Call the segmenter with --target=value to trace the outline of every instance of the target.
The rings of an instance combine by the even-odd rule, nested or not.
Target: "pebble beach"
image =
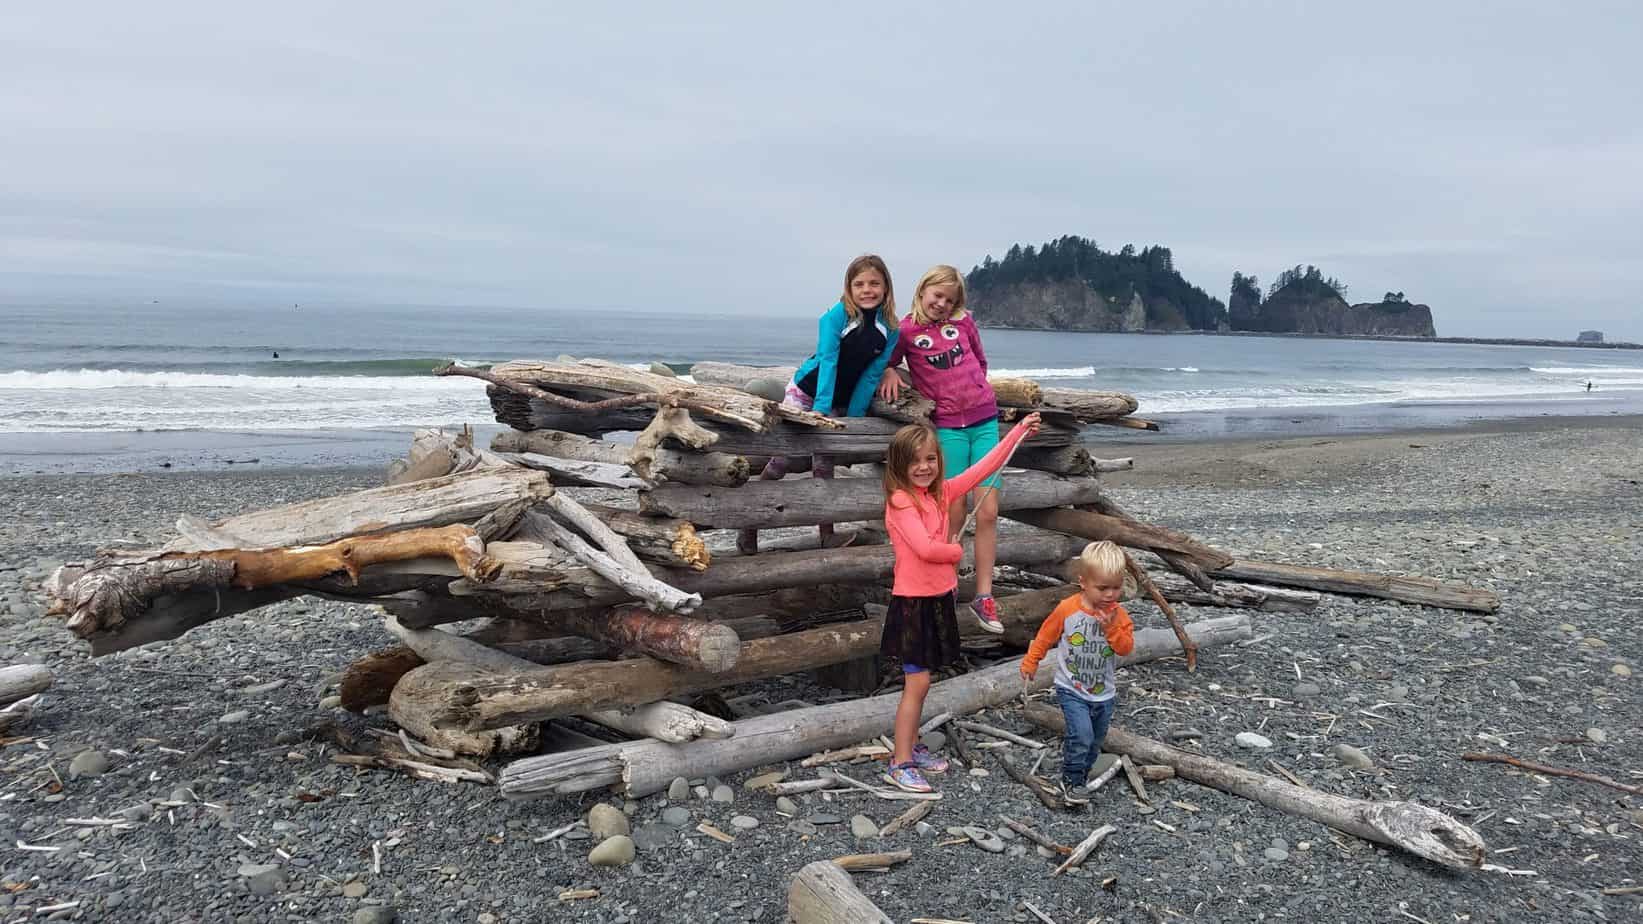
[[[935,777],[943,797],[922,824],[881,839],[876,831],[910,805],[861,794],[796,796],[790,805],[744,787],[747,778],[774,771],[809,777],[795,762],[680,785],[636,802],[605,793],[512,804],[484,785],[440,783],[332,764],[330,742],[308,733],[328,721],[355,735],[389,722],[336,709],[334,679],[353,658],[392,642],[372,607],[302,598],[212,623],[179,639],[98,659],[44,611],[38,584],[52,568],[103,547],[160,545],[181,513],[211,518],[381,484],[380,466],[0,477],[0,664],[47,663],[56,676],[36,716],[0,748],[1,920],[471,922],[783,921],[789,880],[805,863],[852,853],[912,850],[911,861],[854,880],[893,920],[1052,921],[1613,921],[1643,916],[1643,797],[1587,782],[1460,760],[1465,751],[1500,753],[1643,785],[1643,639],[1643,423],[1620,417],[1366,436],[1126,446],[1138,469],[1107,478],[1125,508],[1244,557],[1433,577],[1487,587],[1503,598],[1497,614],[1472,614],[1328,594],[1312,614],[1255,614],[1255,640],[1203,652],[1194,675],[1176,657],[1121,670],[1117,725],[1267,773],[1275,763],[1315,789],[1363,799],[1420,801],[1471,825],[1490,845],[1489,869],[1460,873],[1180,779],[1151,784],[1148,804],[1117,779],[1082,812],[1047,811],[984,750],[980,767]],[[1004,814],[1068,845],[1105,823],[1117,829],[1082,867],[1052,878],[1055,861],[999,823]],[[771,702],[837,696],[795,676],[757,686]],[[980,719],[1059,747],[1058,740],[1005,707]],[[630,837],[605,843],[583,828],[541,840],[600,806],[593,828]],[[998,835],[956,844],[946,829],[970,824]],[[1130,605],[1140,628],[1166,624],[1149,604]],[[733,836],[729,844],[698,832],[702,821]],[[1182,607],[1187,621],[1233,612]],[[880,766],[843,766],[864,781]]]

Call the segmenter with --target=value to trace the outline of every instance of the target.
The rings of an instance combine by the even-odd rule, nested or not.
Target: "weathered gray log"
[[[882,484],[874,478],[826,479],[807,478],[776,481],[756,481],[734,489],[670,484],[640,495],[639,504],[642,512],[684,518],[704,528],[767,528],[835,522],[882,519],[885,504]],[[1005,477],[1006,488],[998,494],[1000,509],[1048,508],[1066,504],[1088,503],[1100,494],[1100,485],[1094,478],[1067,478],[1034,471],[1008,473]]]
[[[498,433],[491,441],[492,450],[504,453],[532,453],[560,458],[632,467],[633,447],[595,439],[569,432],[546,430],[525,432],[510,430]],[[718,452],[683,452],[664,448],[655,451],[647,471],[638,473],[643,477],[687,484],[707,484],[729,487],[745,484],[753,470],[745,457]]]
[[[1198,754],[1182,750],[1118,727],[1111,727],[1102,749],[1149,764],[1171,766],[1176,776],[1254,801],[1285,813],[1309,819],[1363,839],[1408,851],[1437,863],[1461,869],[1479,869],[1488,855],[1486,844],[1477,832],[1443,813],[1420,804],[1400,801],[1382,802],[1350,798],[1308,788]],[[1065,732],[1065,720],[1058,708],[1031,702],[1023,710],[1028,719],[1044,727]]]
[[[394,701],[403,699],[444,727],[480,730],[609,708],[636,705],[837,663],[877,651],[881,621],[869,619],[742,643],[734,667],[714,673],[641,657],[612,662],[586,662],[479,676],[447,664],[431,663],[408,672],[394,688]]]
[[[454,524],[345,537],[325,544],[282,548],[223,549],[102,554],[93,562],[68,564],[58,569],[47,582],[48,614],[62,617],[67,628],[83,638],[121,634],[132,623],[154,615],[156,622],[172,623],[165,610],[177,601],[200,595],[216,596],[224,590],[251,591],[325,580],[332,575],[345,575],[349,584],[357,583],[364,569],[374,566],[390,569],[412,562],[434,560],[482,585],[496,569],[484,554],[484,545],[470,526]]]
[[[671,743],[682,743],[704,737],[719,739],[732,737],[735,732],[734,724],[675,702],[661,701],[639,706],[593,711],[583,714],[582,718],[636,737],[653,739]]]
[[[1020,447],[1011,458],[1010,466],[1047,472],[1067,476],[1092,477],[1100,471],[1087,450],[1081,446],[1065,446],[1061,447]]]
[[[823,452],[841,463],[882,460],[892,437],[905,423],[877,417],[837,418],[838,429],[825,429],[781,423],[766,432],[753,432],[704,419],[695,422],[718,438],[711,443],[712,451],[749,457],[806,456]],[[636,411],[631,409],[585,414],[554,407],[514,394],[492,389],[488,392],[497,421],[524,432],[545,429],[592,435],[627,431],[640,432],[651,424],[655,416],[648,409]],[[1082,435],[1077,428],[1054,426],[1052,421],[1024,445],[1031,446],[1065,446],[1079,443]]]
[[[489,632],[482,631],[461,636],[535,665],[555,665],[581,661],[614,660],[631,656],[615,645],[589,638],[557,635],[564,627],[507,620],[534,633],[528,637],[501,639]],[[360,713],[370,706],[387,704],[394,686],[403,675],[427,662],[408,647],[397,646],[372,652],[355,660],[344,669],[338,687],[343,707]],[[767,638],[782,634],[784,628],[781,621],[769,615],[731,617],[721,622],[743,640]]]
[[[894,554],[889,546],[867,546],[727,558],[702,573],[673,569],[652,569],[670,585],[706,598],[756,593],[815,584],[852,584],[881,582],[893,575]],[[486,546],[487,555],[501,566],[496,576],[483,584],[471,585],[464,579],[450,584],[452,594],[503,597],[505,602],[495,602],[523,614],[616,605],[629,599],[624,592],[539,543],[493,542]],[[1029,566],[1061,561],[1077,553],[1085,543],[1079,539],[1047,532],[1012,538],[998,547],[998,563]],[[973,567],[973,555],[968,551],[960,567]]]
[[[534,749],[540,741],[540,733],[535,722],[475,731],[439,727],[414,701],[398,701],[389,697],[389,716],[396,724],[425,743],[461,754],[478,757],[519,753]],[[390,615],[384,622],[388,630],[425,661],[459,665],[461,669],[478,672],[504,672],[517,669],[523,662],[511,656],[463,638],[438,630],[417,630],[405,628]]]
[[[1118,417],[1133,413],[1139,406],[1133,397],[1122,393],[1088,391],[1060,388],[1044,388],[1029,379],[989,376],[1000,405],[1040,409],[1086,419]],[[754,380],[775,378],[785,381],[791,380],[797,368],[788,366],[749,366],[717,362],[699,362],[692,366],[691,375],[698,382],[744,389]],[[876,398],[871,413],[898,419],[908,412],[900,407],[890,411],[881,399]],[[925,406],[921,416],[915,411],[907,416],[927,421],[929,402],[910,387],[903,387],[902,394],[911,394]]]
[[[768,430],[779,420],[795,421],[810,426],[829,426],[824,415],[788,408],[735,389],[694,384],[617,364],[593,360],[568,363],[517,360],[492,366],[486,379],[528,383],[540,389],[565,395],[588,393],[601,396],[660,396],[664,406],[687,407],[698,416],[758,432]]]
[[[626,465],[592,461],[566,459],[535,453],[493,453],[497,458],[509,464],[540,471],[546,472],[557,486],[581,486],[625,490],[643,490],[654,486],[656,482],[639,476],[632,468]]]
[[[19,728],[29,722],[43,701],[42,695],[37,693],[12,702],[0,709],[0,736],[8,735],[14,728]]]
[[[35,664],[24,664],[0,667],[0,706],[4,706],[41,692],[50,687],[54,679],[48,666]]]
[[[1257,609],[1265,612],[1292,613],[1310,612],[1316,608],[1321,599],[1319,593],[1270,586],[1246,584],[1229,581],[1214,581],[1210,592],[1202,591],[1185,578],[1171,572],[1153,571],[1148,573],[1167,599],[1173,602],[1202,606]]]
[[[562,614],[559,624],[568,631],[605,643],[626,653],[646,655],[687,669],[715,674],[727,671],[734,667],[742,652],[742,641],[728,624],[647,613],[637,609],[617,609],[608,612],[592,613],[579,612]]]
[[[1207,593],[1213,591],[1213,581],[1192,557],[1168,550],[1154,548],[1153,552],[1167,567],[1184,577],[1201,590]],[[1104,493],[1100,498],[1086,508],[1125,521],[1136,523],[1141,522],[1125,510],[1108,494]]]
[[[656,742],[629,742],[560,755],[526,758],[513,762],[504,770],[501,781],[503,795],[517,800],[586,791],[616,784],[634,799],[665,789],[673,778],[729,774],[743,769],[802,757],[817,751],[845,747],[888,730],[900,699],[900,692],[752,718],[737,722],[736,737],[725,743],[701,740],[684,745],[669,745]],[[925,707],[927,713],[965,714],[1012,701],[1022,690],[1018,658],[932,685]],[[1200,649],[1251,637],[1248,615],[1190,624],[1189,629]],[[1119,663],[1130,664],[1172,655],[1181,650],[1172,632],[1161,629],[1137,630],[1135,650]],[[1042,669],[1032,687],[1039,689],[1049,686],[1054,672]]]
[[[1018,509],[1008,505],[1009,496],[1017,490],[1013,480],[1002,493],[1001,506],[1005,516],[1031,525],[1093,540],[1109,540],[1128,547],[1151,550],[1161,550],[1181,554],[1208,567],[1221,567],[1232,562],[1232,556],[1201,543],[1179,532],[1156,526],[1085,510],[1063,509]],[[1069,503],[1086,503],[1080,500]]]
[[[237,548],[264,549],[319,545],[352,536],[475,521],[504,504],[523,499],[532,501],[552,495],[553,489],[547,475],[514,467],[473,471],[313,500],[230,517],[211,526],[240,539]],[[181,538],[166,545],[161,551],[198,551],[203,548]]]
[[[1065,412],[1082,420],[1097,421],[1123,417],[1137,411],[1138,404],[1135,398],[1124,393],[1087,391],[1061,388],[1043,388],[1040,404],[1042,408]]]
[[[794,924],[894,924],[890,918],[854,886],[849,873],[829,859],[807,864],[796,874],[788,891],[786,920]]]
[[[703,601],[700,595],[688,593],[657,579],[616,534],[587,516],[577,517],[582,528],[593,533],[605,548],[596,548],[566,526],[548,516],[534,511],[526,514],[517,534],[520,539],[532,539],[564,550],[608,582],[618,587],[631,598],[642,602],[655,612],[691,613]]]
[[[1498,610],[1501,600],[1493,591],[1421,577],[1363,572],[1241,559],[1212,570],[1212,576],[1245,581],[1305,588],[1332,593],[1373,597],[1455,610],[1491,613]]]

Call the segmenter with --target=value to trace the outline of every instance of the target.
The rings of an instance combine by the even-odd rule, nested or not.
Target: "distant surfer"
[[[1594,386],[1592,381],[1588,380],[1588,381],[1585,385],[1585,389],[1587,392],[1591,392]]]
[[[276,351],[275,350],[272,354],[272,358],[276,359],[280,359],[280,354]]]

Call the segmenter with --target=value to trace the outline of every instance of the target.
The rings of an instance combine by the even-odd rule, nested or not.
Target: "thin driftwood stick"
[[[1126,551],[1124,555],[1127,569],[1138,585],[1164,614],[1182,645],[1188,672],[1195,672],[1197,661],[1197,646],[1190,638],[1170,603],[1166,600],[1145,569],[1141,567]],[[563,496],[555,494],[555,498]]]
[[[913,854],[910,849],[886,853],[854,854],[837,857],[830,861],[847,871],[880,870],[910,860]]]
[[[1114,763],[1092,782],[1088,783],[1088,789],[1091,791],[1097,790],[1115,777],[1122,769],[1122,760],[1112,762]]]
[[[953,726],[1034,749],[1042,749],[1047,746],[1043,743],[1020,735],[998,727],[983,723],[967,720],[954,720]]]
[[[1049,850],[1064,856],[1070,855],[1073,851],[1072,847],[1060,844],[1025,824],[1000,814],[999,819],[1004,825],[1022,836]]]
[[[1005,754],[998,754],[1000,764],[1011,777],[1031,790],[1044,806],[1053,810],[1058,810],[1065,807],[1063,802],[1058,795],[1051,791],[1047,785],[1015,764]]]
[[[538,538],[562,549],[585,564],[598,575],[641,601],[654,612],[675,612],[688,614],[702,603],[701,594],[687,593],[655,578],[624,543],[616,542],[626,554],[619,559],[609,552],[596,548],[567,527],[547,516],[533,512],[526,514],[521,531],[521,538]]]
[[[557,493],[541,501],[541,506],[546,507],[562,521],[578,530],[594,542],[597,546],[618,563],[641,574],[648,574],[644,565],[630,547],[625,538],[612,529],[585,507],[562,493]]]
[[[1142,801],[1150,804],[1151,800],[1144,783],[1141,775],[1128,755],[1120,755],[1120,763],[1131,787]]]
[[[1050,874],[1057,877],[1068,869],[1081,865],[1106,837],[1117,831],[1112,825],[1103,825],[1095,830],[1075,847],[1069,857]]]
[[[1643,786],[1631,785],[1619,782],[1610,777],[1565,768],[1561,768],[1524,760],[1506,755],[1468,752],[1461,755],[1464,761],[1501,763],[1540,774],[1570,778],[1597,784],[1634,795],[1643,795]]]
[[[929,814],[934,809],[934,801],[924,801],[915,805],[882,827],[879,832],[880,838],[888,838],[908,826],[915,824]]]

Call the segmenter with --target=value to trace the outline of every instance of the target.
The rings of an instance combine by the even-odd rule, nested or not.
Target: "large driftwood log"
[[[653,742],[630,742],[563,754],[526,758],[513,762],[504,771],[501,782],[503,794],[512,799],[529,799],[618,785],[634,799],[665,789],[673,778],[724,774],[853,744],[888,730],[901,697],[897,693],[750,718],[736,723],[736,738],[723,742],[700,740],[683,746]],[[927,714],[964,714],[1009,702],[1022,692],[1018,658],[933,685],[925,704]],[[1189,629],[1200,649],[1251,636],[1247,614],[1192,624]],[[1138,630],[1134,651],[1119,663],[1133,664],[1179,653],[1179,643],[1167,629]],[[1040,671],[1033,688],[1046,688],[1052,680],[1052,671]]]
[[[734,667],[720,672],[697,670],[657,660],[637,658],[611,662],[586,662],[482,676],[435,662],[408,672],[394,688],[394,700],[403,699],[444,727],[479,730],[608,708],[639,705],[677,696],[851,660],[877,651],[881,622],[870,619],[742,643]]]
[[[50,669],[46,665],[24,664],[0,668],[0,706],[5,706],[33,695],[42,692],[51,686],[53,679]]]
[[[1488,590],[1416,576],[1401,576],[1240,559],[1213,570],[1213,577],[1299,587],[1333,593],[1366,596],[1457,610],[1491,613],[1499,609],[1499,596]]]
[[[582,461],[632,466],[634,448],[567,432],[548,430],[524,432],[510,430],[498,433],[491,441],[492,450],[505,453],[529,453]],[[745,483],[752,472],[749,461],[745,457],[716,452],[684,452],[662,448],[653,452],[646,470],[638,473],[643,477],[688,484],[705,484],[732,487]]]
[[[234,516],[211,525],[213,529],[234,538],[230,545],[198,545],[185,538],[167,544],[162,551],[194,551],[210,548],[277,548],[318,545],[353,536],[474,521],[512,501],[540,499],[552,495],[553,489],[546,474],[515,468],[498,468],[467,472],[310,501]]]
[[[403,703],[389,698],[389,716],[396,724],[427,744],[461,754],[479,757],[519,753],[533,749],[540,743],[540,732],[535,722],[475,731],[439,727],[413,702]],[[440,630],[417,630],[404,628],[391,616],[385,620],[386,628],[425,661],[460,665],[462,669],[478,672],[508,671],[523,663],[508,655]]]
[[[1118,727],[1111,727],[1102,749],[1147,764],[1173,766],[1176,776],[1266,805],[1285,813],[1309,819],[1363,839],[1399,848],[1441,864],[1462,869],[1479,868],[1489,853],[1479,833],[1443,813],[1417,803],[1397,801],[1381,802],[1350,798],[1308,788],[1198,754],[1182,750]],[[1023,708],[1028,719],[1048,729],[1065,731],[1065,721],[1059,709],[1044,704],[1032,703]]]
[[[1061,413],[1087,420],[1120,417],[1133,413],[1139,405],[1132,396],[1119,393],[1043,387],[1029,379],[989,376],[1000,406],[1032,408]],[[717,362],[700,362],[693,365],[691,375],[696,381],[744,389],[755,380],[770,379],[791,380],[796,368],[788,366],[748,366]],[[893,419],[928,420],[930,402],[913,389],[904,387],[901,394],[914,396],[911,414],[906,406],[888,406],[880,399],[875,399],[871,413]]]
[[[615,660],[629,655],[616,646],[589,638],[557,635],[563,627],[506,620],[529,633],[525,637],[499,636],[495,632],[483,631],[460,636],[536,665],[554,665],[582,661]],[[404,674],[426,662],[410,648],[401,645],[372,652],[355,660],[342,673],[338,688],[343,708],[360,713],[370,706],[387,704],[393,687]],[[781,635],[785,627],[780,619],[765,615],[750,615],[718,620],[743,641]]]
[[[635,609],[620,609],[609,612],[593,614],[565,613],[559,623],[566,630],[606,644],[627,653],[641,654],[693,670],[711,673],[722,673],[734,667],[742,653],[742,641],[729,625],[717,622],[658,615]]]
[[[1167,599],[1173,602],[1199,606],[1254,609],[1278,613],[1299,613],[1313,611],[1322,599],[1318,593],[1284,588],[1246,584],[1228,581],[1213,581],[1209,592],[1202,591],[1188,580],[1175,573],[1152,571],[1149,576]]]
[[[893,924],[892,920],[854,885],[848,872],[833,861],[823,860],[807,864],[796,874],[788,891],[786,920],[794,924]]]
[[[361,570],[373,565],[430,558],[449,559],[459,573],[480,584],[494,574],[497,567],[484,556],[484,546],[470,526],[454,525],[352,537],[314,546],[104,555],[88,565],[65,565],[48,582],[49,613],[64,617],[66,626],[82,638],[119,631],[126,623],[141,619],[157,600],[231,588],[247,591],[321,579],[334,574],[345,574],[351,584],[358,581]]]
[[[493,366],[488,375],[474,375],[492,382],[525,383],[547,391],[563,393],[576,392],[642,397],[655,395],[662,405],[689,409],[706,419],[716,420],[754,431],[768,431],[778,419],[814,427],[829,427],[833,424],[825,415],[783,406],[732,388],[691,384],[674,377],[663,376],[617,364],[591,360],[568,363],[517,360]],[[473,370],[451,370],[473,376]]]
[[[837,428],[825,429],[781,423],[768,432],[754,432],[707,420],[697,421],[699,428],[714,438],[710,443],[713,451],[750,457],[830,455],[839,463],[882,460],[890,441],[904,422],[876,417],[836,418]],[[523,431],[546,429],[593,435],[626,431],[641,432],[653,423],[654,413],[630,410],[585,414],[543,404],[519,395],[493,389],[488,392],[497,421]],[[1082,441],[1079,429],[1056,426],[1049,420],[1038,434],[1026,442],[1026,446],[1069,446]],[[704,450],[708,444],[691,447]],[[1001,424],[1006,432],[1010,423]]]
[[[642,512],[684,518],[704,528],[765,528],[882,519],[885,505],[883,487],[877,478],[801,479],[751,482],[736,489],[683,485],[662,487],[639,496]],[[998,495],[1001,510],[1056,507],[1063,504],[1088,503],[1100,494],[1100,485],[1094,478],[1066,478],[1034,471],[1007,473],[1004,488]]]
[[[880,582],[893,575],[894,553],[889,546],[866,546],[726,558],[703,573],[668,569],[656,569],[670,585],[705,598],[757,593],[816,584],[855,584]],[[487,555],[501,565],[497,574],[485,585],[470,585],[460,580],[450,585],[452,594],[483,594],[491,607],[505,607],[525,618],[538,614],[621,604],[629,599],[624,592],[538,543],[494,542],[486,546]],[[1011,538],[998,546],[998,563],[1028,566],[1058,562],[1078,553],[1084,542],[1050,532]],[[968,552],[960,568],[973,567],[973,550]]]
[[[648,738],[671,743],[682,743],[704,737],[720,739],[732,737],[735,732],[734,724],[675,702],[660,701],[640,706],[587,712],[582,718],[639,738]]]
[[[1167,551],[1185,556],[1210,568],[1221,567],[1232,562],[1232,556],[1196,541],[1181,533],[1161,527],[1126,520],[1087,510],[1061,509],[1016,509],[1008,506],[1008,498],[1016,489],[1014,483],[1007,480],[1006,488],[1002,493],[1001,508],[1009,518],[1040,527],[1093,540],[1107,540],[1133,548]]]

